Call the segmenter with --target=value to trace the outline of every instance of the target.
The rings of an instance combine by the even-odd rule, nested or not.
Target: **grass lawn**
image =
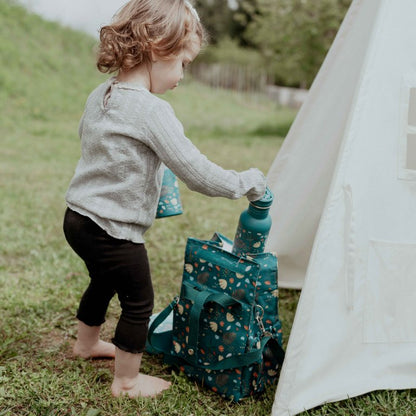
[[[164,365],[160,357],[145,355],[142,371],[172,380],[173,387],[156,399],[113,399],[109,391],[113,369],[113,360],[88,360],[74,359],[71,352],[76,326],[74,317],[80,297],[88,282],[87,271],[63,238],[62,221],[65,208],[64,195],[79,156],[78,123],[87,94],[102,78],[94,68],[92,50],[95,42],[88,37],[43,20],[26,12],[9,0],[0,0],[0,54],[3,64],[0,68],[0,202],[0,415],[46,416],[50,415],[105,416],[161,415],[202,416],[261,416],[270,414],[274,398],[274,387],[259,398],[250,398],[239,404],[233,404],[200,387]],[[277,106],[261,97],[250,99],[244,96],[210,89],[195,83],[189,83],[164,97],[172,103],[188,135],[209,158],[225,167],[240,170],[253,166],[267,171],[279,148],[294,116],[294,112]],[[216,230],[232,238],[241,212],[247,205],[247,200],[231,201],[219,198],[210,198],[191,192],[181,184],[181,195],[185,213],[181,216],[157,220],[146,236],[156,294],[155,311],[164,308],[179,291],[186,237],[209,238]],[[359,398],[323,406],[303,415],[382,415],[415,416],[416,400],[413,390],[370,393]],[[280,310],[286,346],[299,294],[295,291],[280,290]],[[119,312],[119,307],[115,299],[111,304],[102,337],[110,340]]]

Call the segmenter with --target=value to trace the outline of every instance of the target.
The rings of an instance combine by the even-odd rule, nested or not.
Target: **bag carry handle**
[[[205,290],[201,290],[189,282],[183,282],[183,296],[188,299],[193,301],[193,305],[190,316],[190,328],[195,329],[190,332],[188,340],[188,344],[195,347],[198,345],[198,332],[200,315],[204,306],[208,302],[214,302],[224,307],[226,307],[237,304],[241,306],[241,302],[228,295],[221,293],[212,292]],[[158,335],[155,331],[166,319],[172,311],[178,302],[179,298],[175,298],[169,305],[156,316],[149,328],[148,333],[148,343],[157,351],[169,355],[172,343],[172,335],[171,330]],[[192,357],[191,361],[196,361],[196,357]],[[189,350],[194,351],[191,346]]]
[[[158,314],[150,326],[148,333],[148,343],[159,353],[163,353],[166,363],[173,365],[190,364],[201,369],[220,370],[224,370],[246,366],[262,360],[263,351],[266,345],[270,340],[274,340],[273,336],[267,335],[262,337],[260,348],[246,353],[229,357],[215,363],[203,364],[197,363],[195,359],[190,359],[180,358],[171,354],[172,338],[172,331],[168,331],[158,334],[154,332],[166,319],[178,303],[178,298],[175,298],[167,307]],[[284,358],[284,351],[276,341],[275,343],[278,361],[281,364]]]
[[[182,296],[187,299],[192,301],[196,305],[203,307],[205,303],[210,302],[215,302],[221,306],[226,307],[231,306],[236,304],[241,306],[243,304],[238,300],[229,295],[224,293],[211,291],[200,287],[188,281],[184,281],[182,285]]]
[[[240,301],[224,293],[214,292],[200,288],[187,281],[183,282],[183,296],[188,299],[193,301],[193,305],[190,312],[190,319],[189,324],[190,332],[188,338],[188,351],[189,357],[187,360],[197,366],[197,350],[199,334],[199,325],[200,317],[206,303],[210,302],[214,302],[224,307],[235,305],[242,306]]]

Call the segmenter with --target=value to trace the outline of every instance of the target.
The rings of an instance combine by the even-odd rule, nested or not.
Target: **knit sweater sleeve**
[[[148,115],[147,129],[149,133],[149,145],[167,167],[192,190],[210,196],[219,196],[232,199],[236,199],[246,195],[249,200],[256,200],[261,198],[264,194],[266,186],[266,179],[262,172],[255,168],[239,172],[225,169],[212,162],[185,136],[183,126],[176,117],[172,108],[167,102],[158,99],[151,108]]]

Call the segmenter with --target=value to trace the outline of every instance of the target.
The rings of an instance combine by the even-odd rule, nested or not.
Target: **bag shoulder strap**
[[[151,324],[149,328],[147,338],[148,342],[151,346],[156,352],[170,355],[170,353],[172,342],[172,331],[168,331],[161,333],[155,333],[156,329],[164,322],[173,310],[178,302],[178,298],[175,298],[168,306],[157,315]]]

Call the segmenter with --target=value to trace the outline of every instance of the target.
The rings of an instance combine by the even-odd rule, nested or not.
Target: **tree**
[[[224,0],[196,0],[193,2],[210,37],[210,43],[215,44],[222,38],[230,36],[233,24],[233,13],[229,6],[228,2]]]
[[[265,59],[268,66],[275,76],[276,82],[281,84],[305,87],[310,86],[335,36],[351,0],[239,0],[239,16],[237,13],[237,19],[242,17],[241,9],[246,14],[247,24],[243,35],[247,44],[253,45],[259,49]]]
[[[245,32],[247,28],[253,20],[255,16],[259,14],[259,10],[257,6],[257,0],[236,0],[236,4],[237,6],[233,15],[233,23],[231,31],[231,37],[237,40],[240,46],[247,47],[255,47],[255,44],[250,40],[248,36],[245,36]]]

